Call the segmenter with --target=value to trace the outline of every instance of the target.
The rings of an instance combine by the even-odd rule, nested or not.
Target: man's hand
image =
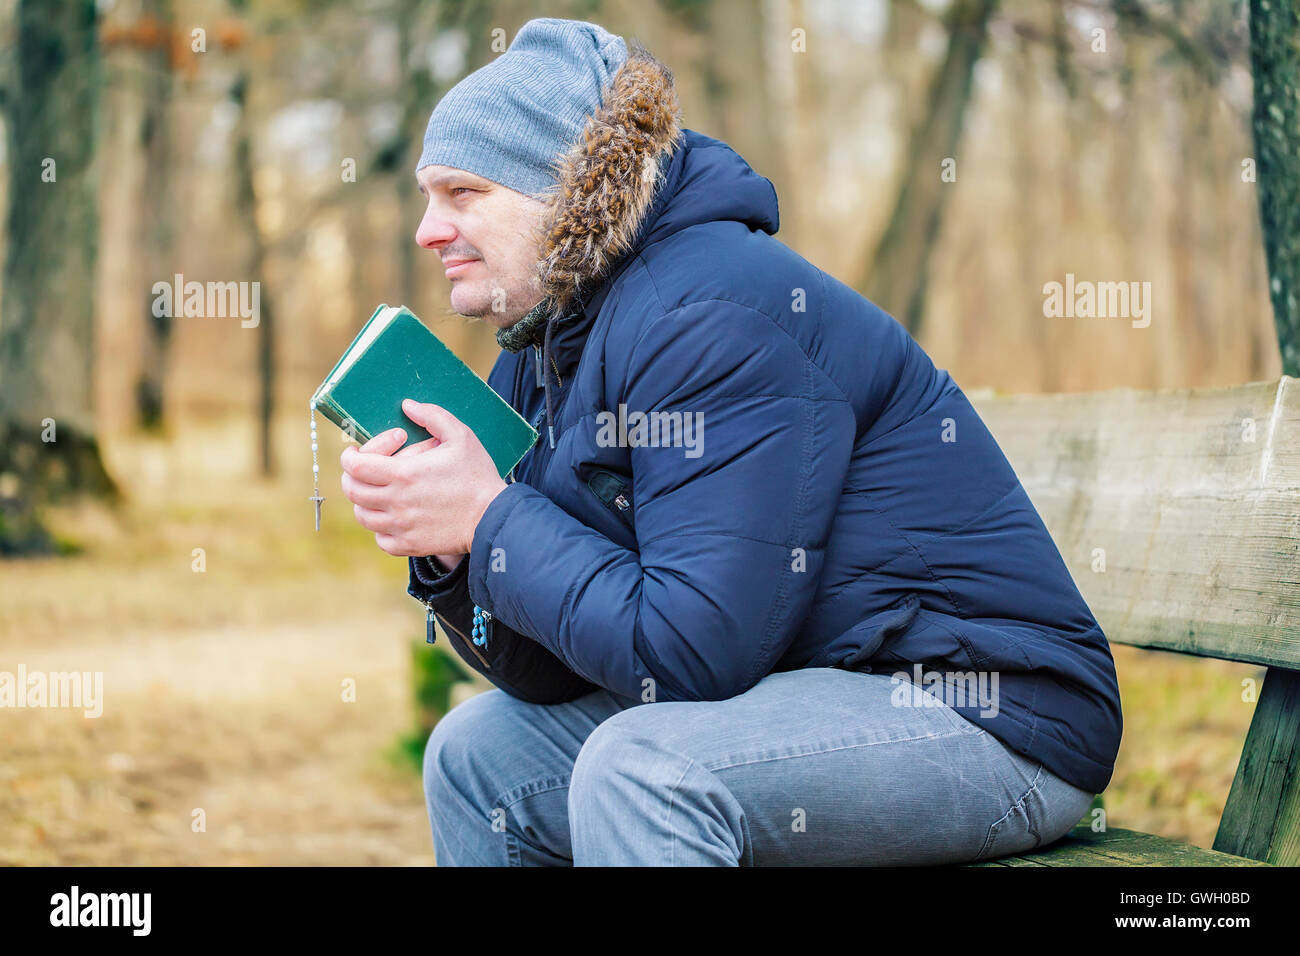
[[[397,452],[407,437],[402,429],[393,429],[376,436],[359,449],[348,446],[341,455],[343,493],[353,504],[357,522],[375,534],[378,547],[395,556],[437,555],[454,568],[458,556],[469,553],[477,524],[493,499],[505,488],[493,461],[471,430],[444,408],[407,399],[402,410],[415,422],[424,426],[432,437]]]

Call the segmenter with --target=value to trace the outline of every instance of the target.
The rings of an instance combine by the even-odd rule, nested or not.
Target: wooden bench
[[[969,397],[1007,455],[1056,542],[1076,582],[1111,643],[1266,666],[1266,673],[1212,851],[1144,833],[1110,827],[1098,834],[1083,822],[1064,838],[1033,852],[974,865],[1119,866],[1300,864],[1300,380],[1284,376],[1280,380],[1222,388],[1005,396],[973,390]]]

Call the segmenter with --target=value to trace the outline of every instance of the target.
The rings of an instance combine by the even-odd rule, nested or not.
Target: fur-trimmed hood
[[[610,80],[601,107],[590,116],[581,138],[555,162],[557,185],[548,198],[551,206],[539,234],[538,278],[543,295],[541,302],[515,324],[497,332],[497,343],[509,353],[538,345],[546,401],[547,443],[554,447],[552,384],[563,387],[564,368],[577,363],[589,327],[622,263],[634,253],[693,225],[729,219],[773,235],[780,229],[776,189],[727,144],[682,126],[672,72],[636,42],[630,41],[628,58]]]
[[[682,137],[680,110],[671,71],[637,43],[631,40],[627,59],[614,75],[601,107],[589,117],[582,137],[556,163],[558,185],[550,200],[553,207],[540,251],[539,272],[542,289],[555,314],[564,315],[576,295],[605,276],[609,267],[628,251],[649,208],[665,165],[662,161],[672,153]]]
[[[517,323],[498,332],[498,343],[508,351],[517,351],[531,344],[540,344],[547,320],[566,318],[576,298],[604,279],[613,263],[628,252],[663,176],[667,158],[682,140],[681,116],[671,71],[633,39],[627,58],[613,76],[600,108],[589,117],[581,137],[553,163],[557,184],[543,199],[551,207],[539,230],[537,276],[544,300]]]
[[[588,119],[581,137],[554,164],[558,184],[546,199],[551,208],[541,231],[538,277],[544,299],[513,326],[498,331],[498,344],[511,352],[536,344],[543,345],[545,368],[549,363],[550,339],[556,325],[567,318],[580,297],[606,278],[612,266],[629,252],[651,206],[670,157],[682,139],[681,114],[671,70],[634,40],[628,42],[628,57],[611,79],[601,105]],[[552,444],[550,375],[546,376],[548,439]]]

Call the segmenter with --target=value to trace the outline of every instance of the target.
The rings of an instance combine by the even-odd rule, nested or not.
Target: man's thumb
[[[413,421],[425,427],[431,436],[445,440],[454,430],[459,421],[447,410],[434,404],[417,402],[411,399],[405,399],[402,404],[403,412]]]

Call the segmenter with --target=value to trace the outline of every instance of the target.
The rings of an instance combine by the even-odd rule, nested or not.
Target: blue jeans
[[[424,760],[425,791],[438,865],[927,865],[982,860],[1025,851],[1059,838],[1081,819],[1094,797],[1005,746],[929,693],[934,706],[896,706],[890,698],[897,685],[885,675],[818,667],[769,675],[746,693],[725,701],[640,703],[602,690],[558,706],[529,704],[493,689],[452,708],[431,733]]]

